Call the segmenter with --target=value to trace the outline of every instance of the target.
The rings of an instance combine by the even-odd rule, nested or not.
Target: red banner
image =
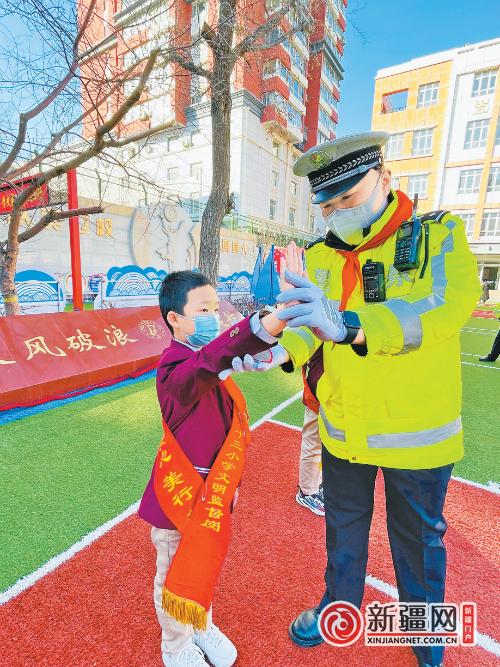
[[[11,184],[4,183],[0,188],[0,214],[11,213],[15,199],[20,193],[32,185],[40,175],[37,175],[28,177],[15,181]],[[45,183],[36,188],[34,192],[29,197],[21,209],[24,210],[46,206],[49,202],[49,193],[47,184]]]
[[[169,344],[171,337],[157,306],[128,308],[36,315],[0,317],[0,410],[36,404],[62,397],[72,392],[85,391],[93,387],[107,384],[138,375],[144,371],[155,367],[162,352]],[[221,306],[221,324],[224,330],[241,317],[231,304],[223,302]]]

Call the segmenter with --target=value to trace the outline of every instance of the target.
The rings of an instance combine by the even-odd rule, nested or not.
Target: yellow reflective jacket
[[[420,469],[437,467],[458,461],[464,455],[461,418],[461,372],[459,334],[479,298],[481,289],[475,260],[469,248],[461,219],[447,212],[439,221],[429,221],[428,261],[421,276],[425,255],[425,243],[420,249],[420,268],[401,273],[393,267],[396,233],[380,245],[359,254],[361,268],[368,259],[385,263],[386,302],[365,303],[361,286],[356,287],[345,309],[357,312],[366,337],[367,351],[363,357],[349,345],[323,344],[324,373],[317,386],[317,395],[321,405],[319,417],[320,436],[325,447],[335,456],[355,462],[397,468]],[[342,294],[342,270],[345,259],[323,240],[312,245],[306,252],[306,263],[309,277],[338,307]],[[302,366],[322,343],[307,327],[286,330],[280,342],[286,348],[295,367]],[[397,194],[392,191],[392,200],[379,220],[373,224],[365,243],[381,230],[397,207]]]

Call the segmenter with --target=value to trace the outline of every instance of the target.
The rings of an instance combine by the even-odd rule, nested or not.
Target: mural
[[[34,268],[21,270],[17,272],[15,278],[19,302],[23,313],[34,312],[39,313],[58,312],[64,310],[66,303],[66,296],[63,284],[56,276],[47,272]],[[3,300],[0,294],[0,313],[3,314],[4,310]]]

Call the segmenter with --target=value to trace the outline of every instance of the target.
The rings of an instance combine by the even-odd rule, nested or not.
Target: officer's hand
[[[284,363],[290,359],[287,351],[282,346],[278,344],[267,350],[253,356],[249,354],[245,355],[243,360],[239,357],[234,357],[232,363],[233,371],[240,372],[265,372]],[[228,373],[228,371],[224,371],[221,373]]]
[[[303,326],[310,328],[317,337],[324,341],[341,342],[347,337],[347,329],[343,322],[341,313],[331,305],[322,290],[312,283],[309,279],[287,271],[285,277],[288,283],[292,284],[294,288],[286,290],[277,296],[277,302],[283,304],[299,301],[299,305],[291,305],[279,311],[278,318],[286,321],[291,328]]]

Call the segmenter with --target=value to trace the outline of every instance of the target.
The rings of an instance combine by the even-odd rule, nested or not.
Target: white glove
[[[229,369],[222,371],[219,375],[219,379],[226,379],[233,371],[240,372],[264,372],[281,365],[289,360],[289,356],[287,351],[282,346],[278,344],[267,350],[253,356],[249,354],[244,355],[243,361],[240,357],[233,358],[232,364],[233,370]]]

